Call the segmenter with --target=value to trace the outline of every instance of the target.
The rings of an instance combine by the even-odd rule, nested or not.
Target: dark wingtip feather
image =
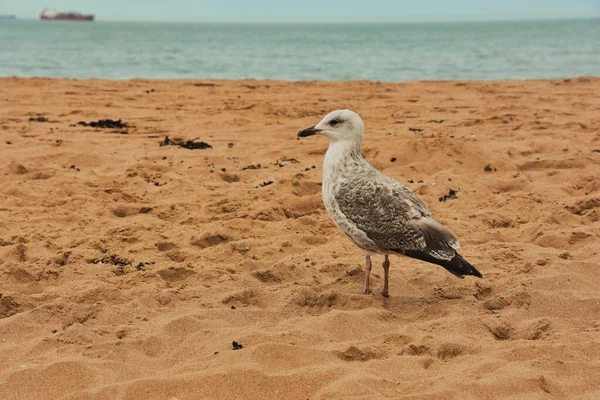
[[[475,276],[479,278],[483,278],[482,274],[472,265],[460,255],[457,252],[456,255],[450,262],[455,261],[453,260],[458,258],[458,259],[462,265],[461,264],[461,268],[468,268],[468,273],[464,274],[467,275],[471,275]]]
[[[483,277],[481,273],[458,253],[450,260],[443,260],[436,258],[425,252],[412,250],[397,251],[407,256],[431,263],[436,264],[441,266],[456,276],[462,278],[465,276],[470,275],[475,276],[479,278]]]

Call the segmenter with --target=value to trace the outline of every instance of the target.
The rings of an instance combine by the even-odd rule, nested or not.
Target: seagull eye
[[[338,125],[340,121],[336,119],[334,119],[330,121],[329,124],[329,125],[333,127],[337,125],[337,123]]]

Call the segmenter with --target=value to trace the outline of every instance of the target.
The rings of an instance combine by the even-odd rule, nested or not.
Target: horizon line
[[[266,24],[281,25],[288,24],[309,25],[332,24],[340,25],[345,24],[400,24],[423,23],[479,23],[502,22],[526,22],[559,21],[588,20],[600,19],[600,15],[592,16],[581,16],[555,17],[545,16],[484,18],[476,19],[467,18],[463,19],[459,18],[453,19],[425,19],[403,20],[350,20],[346,21],[332,20],[313,21],[305,20],[280,20],[276,21],[270,20],[182,20],[171,19],[169,20],[143,19],[100,19],[94,14],[95,18],[93,22],[116,22],[139,23],[191,23],[214,24]],[[0,15],[15,15],[17,21],[41,21],[40,17],[19,17],[18,14],[9,14]],[[43,21],[46,22],[58,22],[56,21]],[[59,21],[62,22],[73,22],[71,21]]]

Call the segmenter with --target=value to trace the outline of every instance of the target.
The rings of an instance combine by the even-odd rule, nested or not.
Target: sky
[[[38,18],[40,11],[45,7],[51,7],[59,11],[76,11],[95,14],[96,20],[157,21],[247,22],[404,22],[526,19],[540,19],[600,17],[600,0],[295,0],[291,1],[283,0],[164,0],[160,1],[152,0],[0,0],[0,14],[15,14],[20,18]]]

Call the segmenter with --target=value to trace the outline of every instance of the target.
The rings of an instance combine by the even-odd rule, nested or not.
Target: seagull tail
[[[457,252],[451,260],[442,260],[434,257],[426,252],[413,250],[404,250],[401,254],[414,258],[441,266],[459,278],[463,278],[467,275],[472,275],[482,279],[482,274],[472,265],[459,254]]]

